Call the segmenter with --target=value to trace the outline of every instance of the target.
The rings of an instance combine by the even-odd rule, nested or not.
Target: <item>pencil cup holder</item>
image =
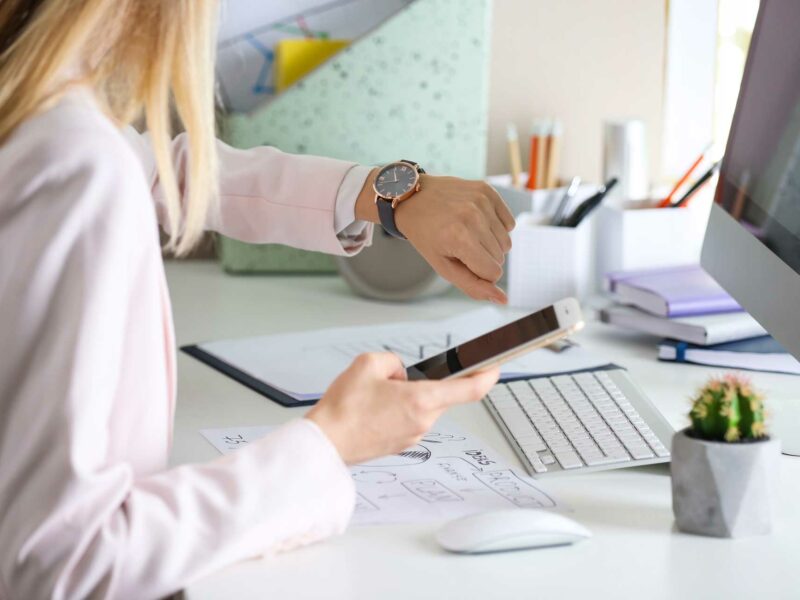
[[[625,206],[601,206],[596,217],[597,237],[596,253],[597,259],[597,273],[601,276],[612,271],[646,269],[699,263],[704,234],[710,208],[710,198],[698,199],[686,208],[661,208]]]
[[[510,210],[515,217],[523,213],[546,214],[554,214],[568,187],[562,187],[532,190],[522,187],[517,189],[511,185],[511,175],[497,175],[487,178],[487,182],[492,185],[508,206]],[[578,186],[576,193],[570,204],[571,209],[584,200],[592,196],[598,189],[598,185],[585,183]],[[522,180],[526,179],[526,174],[523,173]]]
[[[591,245],[592,229],[590,218],[576,228],[556,227],[547,224],[551,217],[528,213],[523,213],[517,217],[517,225],[512,234],[512,249],[509,255],[508,268],[508,283],[509,305],[521,308],[540,308],[566,297],[584,298],[590,290],[592,275]]]

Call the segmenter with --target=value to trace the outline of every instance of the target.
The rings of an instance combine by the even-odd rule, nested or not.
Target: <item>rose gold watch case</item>
[[[414,170],[415,178],[414,182],[410,190],[395,198],[388,198],[381,196],[377,188],[377,177],[373,184],[373,189],[376,195],[375,202],[381,200],[390,201],[393,209],[396,208],[399,203],[409,198],[414,194],[421,190],[420,179],[419,166],[402,161],[394,161],[383,166],[379,171],[380,172],[393,165],[401,165],[406,167],[410,167]]]

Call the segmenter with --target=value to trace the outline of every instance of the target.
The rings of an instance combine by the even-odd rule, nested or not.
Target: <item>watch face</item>
[[[416,170],[410,165],[403,163],[391,163],[379,171],[375,184],[375,190],[381,197],[389,199],[396,199],[411,192],[417,183],[418,177]]]

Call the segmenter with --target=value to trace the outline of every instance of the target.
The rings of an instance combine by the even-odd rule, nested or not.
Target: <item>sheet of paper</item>
[[[398,323],[379,326],[347,327],[210,342],[199,344],[200,348],[244,372],[300,400],[318,398],[338,374],[342,372],[358,354],[371,351],[391,351],[396,353],[407,366],[500,326],[522,316],[524,312],[486,307],[439,321],[425,321]],[[607,364],[608,360],[590,353],[577,346],[558,353],[543,348],[506,364],[503,369],[504,376],[547,374],[590,368]]]
[[[356,485],[357,495],[352,525],[423,522],[433,520],[451,519],[475,513],[508,508],[534,508],[565,510],[566,506],[545,490],[540,483],[510,467],[496,453],[478,438],[449,423],[440,421],[418,444],[396,455],[389,456],[351,467],[351,473]],[[201,434],[222,454],[231,452],[266,435],[272,427],[240,427],[234,428],[202,430]]]

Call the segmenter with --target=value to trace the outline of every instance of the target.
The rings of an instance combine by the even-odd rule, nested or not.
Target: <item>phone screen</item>
[[[433,380],[444,379],[510,350],[514,349],[531,341],[559,330],[559,321],[554,307],[550,306],[478,337],[458,345],[432,357],[426,359],[407,368],[407,373],[410,380],[428,379]]]

